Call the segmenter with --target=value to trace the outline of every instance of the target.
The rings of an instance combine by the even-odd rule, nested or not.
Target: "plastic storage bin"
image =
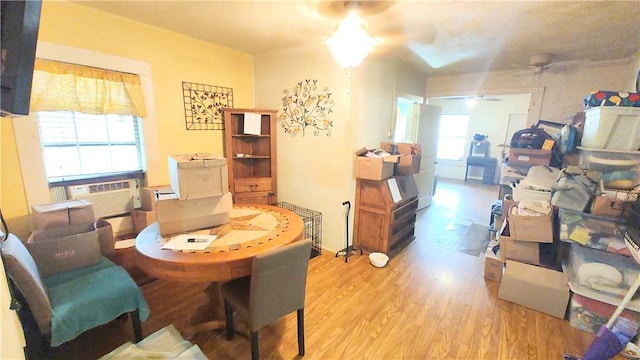
[[[574,292],[571,296],[569,316],[569,321],[572,326],[581,330],[592,333],[596,333],[601,325],[605,325],[615,310],[616,306],[581,295]],[[635,323],[640,322],[640,313],[624,309],[620,316],[630,320]]]
[[[572,243],[568,244],[567,255],[563,263],[563,270],[568,276],[570,285],[573,291],[583,294],[593,293],[615,298],[620,300],[625,295],[633,281],[637,278],[639,269],[638,265],[632,257],[586,247]],[[592,298],[597,298],[596,296],[586,295]]]
[[[511,185],[511,189],[513,198],[513,200],[517,201],[521,201],[526,199],[529,200],[534,200],[551,201],[551,191],[544,191],[534,190],[516,186]]]
[[[619,219],[593,215],[566,209],[558,208],[559,236],[559,240],[566,242],[574,242],[590,248],[616,253],[627,256],[631,255],[622,237],[617,229]]]
[[[632,189],[636,185],[640,183],[640,151],[621,151],[602,149],[597,149],[582,147],[578,147],[581,167],[591,170],[602,172],[604,184],[606,188],[626,190]]]
[[[602,107],[596,107],[585,110],[585,122],[582,139],[582,144],[584,147],[633,151],[640,149],[640,108],[634,107],[627,107],[606,106]]]

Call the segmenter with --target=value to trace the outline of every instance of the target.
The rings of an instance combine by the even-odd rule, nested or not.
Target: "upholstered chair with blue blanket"
[[[141,322],[149,316],[149,308],[140,289],[126,271],[103,256],[98,256],[96,264],[70,269],[53,264],[39,265],[23,242],[13,234],[9,234],[0,245],[4,264],[18,299],[24,299],[22,306],[28,306],[49,351],[51,347],[56,347],[75,338],[83,332],[111,321],[123,314],[130,313],[133,325],[135,342],[142,339]],[[92,238],[87,241],[88,246],[96,246]],[[39,268],[47,268],[45,276],[41,276],[42,272]],[[61,267],[66,270],[57,272]]]

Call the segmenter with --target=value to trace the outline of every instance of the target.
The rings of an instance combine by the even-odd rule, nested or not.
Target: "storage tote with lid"
[[[604,106],[590,108],[585,110],[585,123],[582,138],[582,146],[592,148],[633,151],[640,149],[640,107]]]

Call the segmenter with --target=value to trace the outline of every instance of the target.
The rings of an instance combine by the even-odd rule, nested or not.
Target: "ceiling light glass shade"
[[[339,26],[335,34],[326,40],[326,44],[330,49],[337,62],[344,67],[357,67],[378,43],[378,40],[368,34],[361,25],[361,21],[355,13],[351,13],[347,18],[345,18]]]

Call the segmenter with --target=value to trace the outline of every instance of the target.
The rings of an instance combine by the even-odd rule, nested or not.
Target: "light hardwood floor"
[[[343,257],[336,258],[329,250],[310,261],[305,313],[306,359],[561,359],[563,353],[582,354],[594,336],[574,328],[568,322],[498,299],[498,283],[483,280],[484,255],[476,257],[437,246],[437,235],[451,222],[474,222],[488,225],[491,203],[497,199],[498,188],[474,182],[440,180],[432,207],[418,213],[416,239],[381,269],[372,267],[365,256],[353,255],[346,264]],[[196,304],[203,300],[202,286],[157,280],[142,287],[151,308],[151,316],[143,325],[144,334],[149,334],[171,323],[177,324],[186,320]],[[84,334],[54,351],[54,359],[89,359],[98,357],[131,339],[130,322],[116,321]],[[260,331],[260,352],[263,359],[297,359],[296,321],[294,313]],[[251,356],[247,337],[237,336],[228,342],[221,330],[198,334],[193,340],[210,359],[245,359]]]

